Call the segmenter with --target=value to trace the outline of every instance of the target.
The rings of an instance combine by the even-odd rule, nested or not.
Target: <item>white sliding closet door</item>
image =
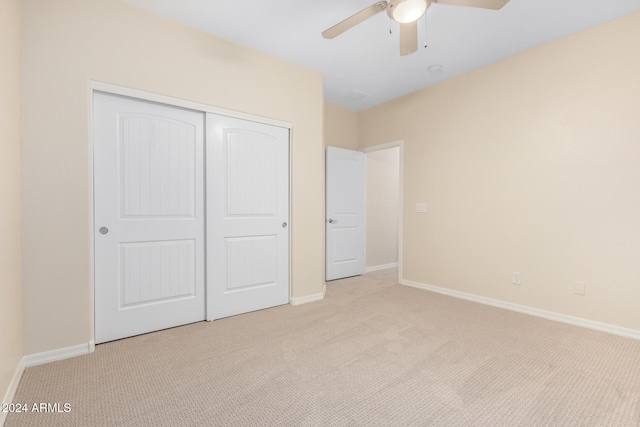
[[[99,343],[198,321],[205,320],[204,260],[204,113],[95,92],[93,130],[94,142],[95,294],[95,341]]]
[[[207,316],[210,320],[289,303],[289,129],[219,115],[207,114],[206,180],[207,191]]]

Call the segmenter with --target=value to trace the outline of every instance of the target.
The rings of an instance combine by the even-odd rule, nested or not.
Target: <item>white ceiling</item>
[[[398,28],[383,11],[332,40],[323,39],[321,32],[375,2],[369,0],[122,0],[127,3],[156,13],[218,36],[320,72],[324,77],[325,101],[355,111],[360,111],[501,59],[627,14],[640,9],[640,0],[512,0],[499,11],[435,4],[428,9],[426,18],[419,21],[419,51],[403,58],[399,54]],[[441,73],[434,73],[428,68],[439,64],[442,68]],[[368,95],[356,100],[350,99],[360,93]],[[428,47],[424,49],[425,35]]]

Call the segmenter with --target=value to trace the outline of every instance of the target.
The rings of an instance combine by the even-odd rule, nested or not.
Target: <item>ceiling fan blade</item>
[[[410,23],[400,24],[400,55],[408,55],[416,51],[418,47],[417,20]]]
[[[347,30],[373,16],[379,12],[383,11],[387,6],[387,1],[378,1],[378,2],[366,8],[328,29],[323,32],[322,36],[327,39],[332,39],[341,34]]]
[[[509,0],[434,0],[435,3],[464,6],[481,8],[497,10],[501,9],[505,5],[507,4]]]

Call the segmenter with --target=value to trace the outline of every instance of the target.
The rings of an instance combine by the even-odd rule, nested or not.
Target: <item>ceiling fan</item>
[[[388,1],[379,1],[355,14],[323,32],[323,37],[327,39],[332,39],[349,29],[382,11],[386,10],[389,17],[400,24],[400,55],[407,55],[416,51],[418,46],[417,27],[417,21],[426,11],[429,6],[434,3],[474,7],[497,10],[501,9],[509,0],[390,0]]]

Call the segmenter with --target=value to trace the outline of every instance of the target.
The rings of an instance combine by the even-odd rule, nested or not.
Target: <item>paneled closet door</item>
[[[285,128],[207,113],[207,145],[206,149],[207,187],[207,316],[210,320],[289,303],[289,130]]]
[[[95,341],[99,343],[198,321],[205,320],[204,197],[204,113],[113,95],[95,92],[93,132],[94,140]]]

